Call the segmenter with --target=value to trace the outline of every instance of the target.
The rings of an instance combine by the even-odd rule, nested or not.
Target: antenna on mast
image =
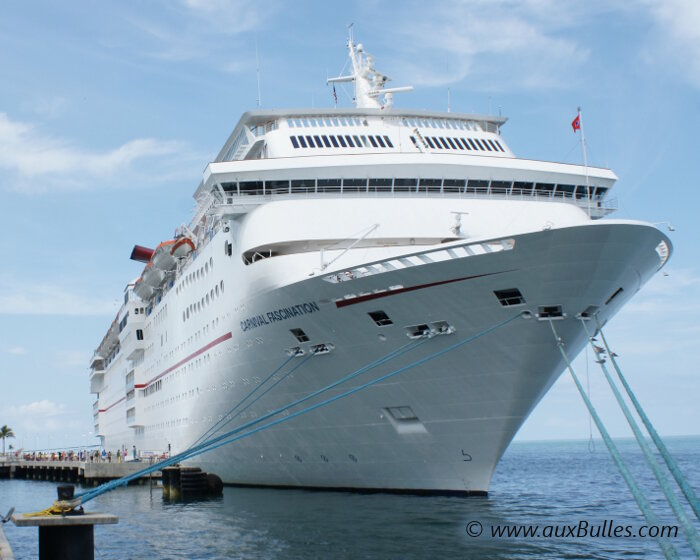
[[[393,105],[393,94],[413,90],[412,86],[385,88],[386,82],[391,81],[389,77],[375,70],[374,65],[374,58],[364,48],[362,44],[354,45],[352,28],[354,24],[349,24],[348,29],[349,38],[348,43],[349,56],[352,67],[352,74],[327,79],[327,84],[339,82],[354,82],[355,93],[354,98],[356,107],[361,108],[388,109]]]
[[[257,35],[255,41],[256,65],[257,89],[257,106],[259,110],[261,107],[261,91],[260,74],[260,70],[258,52],[258,46]]]

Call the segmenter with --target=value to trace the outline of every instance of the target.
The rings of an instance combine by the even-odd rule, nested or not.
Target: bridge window
[[[326,147],[331,147],[331,145],[329,141],[328,136],[324,135],[320,138],[322,138],[323,142],[324,143]]]
[[[345,138],[349,147],[355,147],[355,146],[352,139],[350,135],[345,135]],[[359,148],[359,143],[358,146]]]
[[[311,148],[315,147],[314,140],[313,142],[312,136],[308,135],[307,134],[306,138],[308,146]]]
[[[339,147],[338,141],[337,141],[336,137],[332,135],[331,137],[330,135],[330,140],[333,146],[335,147]]]
[[[296,149],[299,148],[299,144],[297,140],[294,136],[291,136],[290,139],[294,148]]]
[[[382,148],[386,147],[386,145],[381,137],[382,136],[376,136],[376,140]]]
[[[373,147],[377,148],[378,146],[378,145],[374,137],[373,136],[369,136],[369,140]]]
[[[392,148],[394,147],[388,136],[384,135],[383,137],[388,147]]]
[[[300,143],[300,145],[304,148],[308,147],[307,146],[306,142],[303,136],[299,136],[298,139]]]
[[[425,137],[425,139],[430,148],[434,149],[435,147],[430,137]]]

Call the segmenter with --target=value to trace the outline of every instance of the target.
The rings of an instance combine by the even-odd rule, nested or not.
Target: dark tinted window
[[[430,148],[432,148],[434,149],[435,147],[433,143],[430,138],[431,137],[425,137],[425,139]]]
[[[446,139],[447,141],[453,149],[457,149],[457,147],[453,141],[450,137],[447,137]]]
[[[337,140],[335,136],[330,136],[330,140],[333,146],[335,147],[339,147],[339,145]]]
[[[500,151],[505,152],[505,151],[498,140],[494,140],[495,144],[497,145],[500,150]]]
[[[347,147],[347,144],[343,136],[341,135],[339,135],[338,138],[338,140],[342,147]]]
[[[393,145],[388,136],[384,135],[383,137],[388,147],[393,148]]]
[[[299,145],[297,140],[293,135],[290,139],[294,147],[295,148],[299,148]]]
[[[331,147],[331,145],[327,136],[325,136],[325,135],[321,137],[326,147]]]
[[[474,150],[479,150],[479,148],[470,137],[468,140],[468,141],[470,145],[471,145]]]
[[[386,147],[386,145],[381,137],[382,136],[376,136],[376,140],[382,148]],[[414,142],[415,144],[415,139]]]
[[[300,143],[303,148],[306,148],[307,146],[306,142],[303,136],[299,136],[298,139]]]
[[[345,135],[345,138],[349,147],[354,147],[354,144],[352,139],[351,136],[347,135]],[[359,148],[359,145],[358,146]]]
[[[469,145],[467,141],[463,138],[461,140],[463,144],[466,149],[471,151],[472,148]]]
[[[313,148],[315,145],[313,140],[311,136],[307,134],[306,138],[308,146]]]
[[[369,140],[373,147],[377,148],[378,146],[378,145],[374,137],[373,136],[369,136]]]
[[[444,138],[440,137],[438,138],[437,138],[442,144],[445,147],[443,148],[449,149],[449,145],[447,143]]]

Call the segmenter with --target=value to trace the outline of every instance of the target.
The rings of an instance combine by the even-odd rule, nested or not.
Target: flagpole
[[[582,115],[581,107],[580,106],[577,108],[578,114],[579,126],[581,131],[582,147],[584,163],[586,183],[587,192],[587,196],[588,202],[587,201],[589,218],[591,217],[591,196],[589,176],[588,167],[586,146]]]

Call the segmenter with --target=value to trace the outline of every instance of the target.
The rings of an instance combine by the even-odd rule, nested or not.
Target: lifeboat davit
[[[177,262],[175,258],[171,253],[173,247],[176,243],[175,239],[174,240],[165,241],[159,244],[154,251],[152,256],[151,261],[155,267],[166,272],[174,270]]]
[[[190,239],[186,237],[182,237],[174,242],[171,251],[171,255],[176,258],[184,257],[190,254],[195,248],[194,242]]]
[[[153,294],[154,288],[148,285],[143,282],[142,278],[139,278],[136,282],[133,289],[134,293],[140,298],[145,301],[148,301]]]
[[[165,275],[163,271],[155,267],[152,263],[148,263],[145,268],[142,274],[141,278],[143,283],[144,283],[152,288],[157,288],[162,282]]]

